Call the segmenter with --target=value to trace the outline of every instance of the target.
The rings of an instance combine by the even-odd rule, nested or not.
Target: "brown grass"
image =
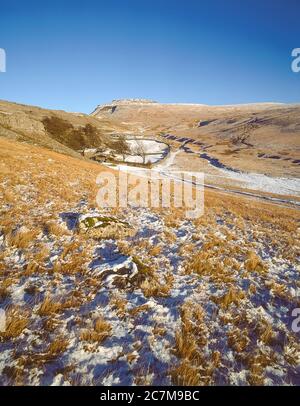
[[[28,231],[16,231],[9,234],[7,238],[7,241],[9,245],[14,246],[20,249],[22,249],[26,248],[31,244],[33,243],[39,232],[38,230],[32,230]]]
[[[56,339],[51,342],[48,348],[47,353],[52,357],[56,357],[66,351],[66,350],[68,346],[68,340],[63,337],[57,337]]]
[[[59,313],[62,309],[62,303],[54,299],[51,299],[50,296],[46,296],[44,300],[40,306],[37,312],[40,316],[48,316],[50,315]]]
[[[147,312],[149,310],[149,306],[148,304],[144,304],[133,308],[128,311],[128,314],[134,317],[138,316],[140,313]]]
[[[35,253],[34,259],[37,263],[41,263],[45,262],[48,257],[49,257],[50,251],[47,245],[45,244],[41,244],[41,245],[39,248],[38,252]]]
[[[107,339],[111,334],[111,326],[103,317],[99,317],[94,321],[93,328],[89,329],[85,329],[81,330],[80,334],[80,338],[82,341],[95,342],[101,343]]]
[[[229,289],[223,296],[219,297],[212,296],[212,300],[220,306],[221,308],[226,309],[232,304],[234,304],[238,306],[240,303],[240,301],[244,299],[246,295],[245,294],[242,290],[234,287],[230,287]]]
[[[248,254],[248,258],[245,263],[245,267],[248,272],[265,272],[267,269],[262,260],[255,252],[251,251],[249,251]]]
[[[0,338],[5,340],[14,339],[20,336],[29,323],[29,316],[28,312],[18,307],[9,307],[6,312],[6,327],[4,332],[0,332]]]
[[[143,292],[143,293],[146,298],[153,297],[166,297],[170,295],[170,291],[172,286],[170,283],[161,284],[155,279],[146,279],[141,283],[140,287]]]
[[[44,224],[44,232],[51,235],[56,237],[60,237],[64,235],[69,234],[68,230],[61,225],[59,223],[58,225],[56,221],[49,221]]]
[[[112,308],[116,309],[118,317],[123,318],[126,316],[126,312],[127,304],[128,304],[127,300],[120,296],[116,293],[115,292],[111,295],[110,299],[110,303],[112,307]]]
[[[196,367],[192,365],[187,361],[183,361],[179,363],[179,365],[172,369],[171,368],[170,374],[172,381],[173,385],[184,386],[197,386],[202,384],[202,381],[200,372],[199,368]]]
[[[229,347],[230,347],[235,351],[239,353],[245,351],[248,346],[250,342],[248,330],[241,330],[238,328],[232,328],[227,334],[227,339]]]

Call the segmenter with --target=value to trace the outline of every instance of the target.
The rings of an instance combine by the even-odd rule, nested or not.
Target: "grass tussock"
[[[68,341],[66,338],[62,337],[58,337],[52,341],[49,346],[47,350],[47,353],[52,357],[56,357],[65,352],[68,346]]]
[[[93,327],[89,329],[85,329],[81,330],[80,334],[80,338],[82,341],[102,343],[111,335],[112,326],[102,317],[98,317],[93,323]]]
[[[248,346],[250,342],[248,330],[242,330],[238,328],[232,328],[227,334],[227,338],[228,346],[238,353],[245,351]]]
[[[251,251],[249,251],[247,260],[245,262],[245,269],[249,272],[259,272],[259,273],[268,271],[262,260],[255,252]]]
[[[146,298],[153,297],[166,297],[170,295],[170,292],[172,285],[167,283],[163,284],[159,283],[158,281],[154,279],[150,280],[147,279],[141,283],[140,287],[143,292],[143,293]]]
[[[9,234],[6,240],[9,245],[20,249],[24,249],[28,247],[29,245],[34,243],[34,241],[37,236],[39,232],[38,230],[18,231],[18,230]]]
[[[171,368],[170,374],[172,381],[173,384],[177,386],[199,386],[203,383],[201,377],[201,372],[198,367],[197,367],[193,365],[189,362],[185,360],[179,363],[179,365],[172,369]]]
[[[69,234],[67,229],[55,221],[49,221],[45,223],[43,229],[44,227],[44,232],[49,235],[56,237],[60,237],[64,235]]]
[[[175,337],[175,344],[173,352],[179,359],[179,363],[170,370],[170,374],[173,384],[178,385],[207,385],[212,383],[214,371],[220,365],[220,354],[216,352],[212,353],[210,358],[204,355],[203,348],[208,343],[208,329],[205,322],[205,311],[201,306],[194,303],[186,302],[181,309],[181,329],[176,332]]]
[[[62,304],[61,302],[54,299],[51,299],[50,296],[46,296],[44,300],[41,304],[37,312],[39,316],[48,316],[50,315],[59,313],[62,309]]]
[[[111,295],[110,300],[110,304],[112,307],[112,308],[116,310],[118,317],[122,319],[126,317],[127,306],[128,304],[127,300],[122,297],[116,293],[115,292]]]
[[[214,296],[212,296],[212,300],[217,304],[223,309],[228,309],[231,304],[233,304],[237,306],[239,306],[240,302],[246,297],[246,295],[241,289],[233,287],[230,287],[228,291],[222,296],[218,297]]]
[[[0,338],[4,340],[8,340],[15,339],[21,335],[25,329],[29,324],[29,316],[28,312],[18,307],[9,307],[6,312],[6,316],[5,331],[0,332]]]

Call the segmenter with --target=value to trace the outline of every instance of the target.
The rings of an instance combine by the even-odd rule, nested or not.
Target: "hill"
[[[99,107],[93,111],[92,116],[97,118],[102,122],[108,122],[113,126],[125,125],[128,132],[132,132],[142,135],[160,135],[166,137],[170,134],[169,141],[180,140],[178,146],[186,139],[190,138],[201,143],[209,155],[236,169],[248,172],[252,171],[273,176],[300,176],[300,106],[271,103],[252,104],[225,106],[214,106],[191,104],[162,104],[144,100],[119,100]],[[189,162],[195,159],[190,155]],[[195,163],[194,167],[200,166]]]
[[[113,146],[109,134],[117,129],[125,131],[126,127],[122,125],[116,126],[105,120],[100,121],[96,118],[82,113],[70,113],[59,110],[51,110],[38,107],[25,105],[4,101],[0,101],[0,136],[10,139],[26,142],[40,146],[46,147],[55,151],[67,154],[73,156],[79,156],[78,151],[85,148]]]

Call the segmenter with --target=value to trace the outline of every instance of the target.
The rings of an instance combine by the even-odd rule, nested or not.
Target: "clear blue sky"
[[[148,0],[48,1],[0,1],[0,48],[5,48],[7,55],[7,73],[0,73],[0,99],[74,111],[90,112],[96,105],[118,98],[150,98],[162,102],[182,102],[216,104],[271,101],[300,102],[300,75],[291,71],[291,50],[300,46],[300,0],[197,0]]]

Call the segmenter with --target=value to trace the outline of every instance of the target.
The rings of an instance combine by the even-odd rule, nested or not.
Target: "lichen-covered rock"
[[[130,226],[130,224],[115,217],[102,215],[98,214],[85,214],[80,216],[79,217],[78,225],[80,233],[85,233],[89,236],[95,238],[122,238],[128,236],[134,236],[135,232],[134,228]]]

